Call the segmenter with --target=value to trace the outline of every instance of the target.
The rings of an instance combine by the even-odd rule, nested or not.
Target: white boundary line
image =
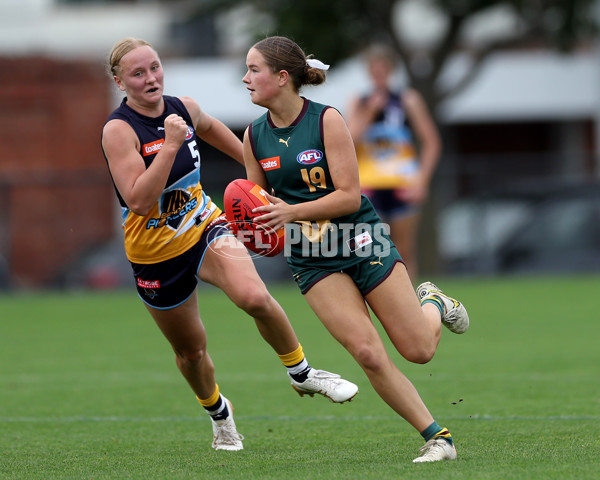
[[[5,423],[82,423],[89,422],[140,423],[147,422],[151,423],[172,422],[188,422],[209,421],[208,417],[202,415],[198,417],[132,417],[98,416],[47,417],[0,417],[0,424]],[[574,415],[540,416],[512,415],[505,416],[485,415],[473,415],[469,416],[441,416],[446,420],[518,421],[600,421],[600,415]],[[236,415],[236,420],[253,421],[356,421],[391,420],[400,419],[400,416],[318,416],[299,417],[287,416],[242,416]]]

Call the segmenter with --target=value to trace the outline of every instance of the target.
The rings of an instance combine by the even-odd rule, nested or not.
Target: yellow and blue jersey
[[[124,99],[121,104],[109,117],[107,121],[118,119],[125,121],[133,128],[140,142],[140,152],[147,169],[163,146],[165,137],[164,121],[170,114],[175,113],[181,116],[188,125],[187,137],[177,153],[167,181],[159,198],[149,213],[144,216],[138,215],[131,211],[115,187],[122,210],[122,224],[124,231],[125,251],[128,259],[132,262],[142,264],[158,263],[175,257],[183,253],[197,243],[207,225],[222,212],[204,192],[200,180],[200,157],[195,129],[185,105],[176,97],[164,96],[165,110],[159,117],[147,117],[130,108]]]
[[[364,134],[362,139],[357,146],[357,156],[359,164],[359,175],[362,187],[369,189],[393,189],[408,185],[417,173],[419,167],[411,130],[402,105],[400,95],[390,92],[387,103]]]

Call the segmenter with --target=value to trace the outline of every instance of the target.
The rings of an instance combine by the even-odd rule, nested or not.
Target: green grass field
[[[206,286],[199,291],[200,303],[221,390],[235,403],[237,429],[246,436],[242,452],[213,451],[211,425],[176,368],[171,350],[133,291],[109,293],[32,293],[0,296],[0,478],[7,479],[406,479],[597,479],[600,450],[600,320],[598,312],[599,277],[579,277],[496,279],[432,279],[450,294],[459,297],[469,309],[472,329],[461,337],[445,331],[437,355],[428,365],[412,365],[394,351],[391,356],[416,386],[438,422],[450,428],[457,442],[458,461],[416,465],[411,463],[422,443],[420,436],[379,399],[356,364],[315,319],[295,286],[277,286],[271,291],[288,312],[312,365],[339,373],[358,384],[361,391],[351,404],[335,405],[323,398],[301,398],[290,388],[285,371],[268,345],[262,341],[251,319],[231,305],[221,292]]]

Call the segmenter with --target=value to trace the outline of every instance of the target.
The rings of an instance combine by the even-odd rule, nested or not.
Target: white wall
[[[129,4],[103,5],[59,5],[53,0],[2,0],[0,19],[0,55],[16,56],[21,55],[42,54],[66,57],[105,58],[114,43],[123,37],[131,36],[144,38],[159,49],[166,37],[168,23],[171,18],[164,8],[153,2],[146,2],[142,5]]]
[[[497,54],[487,62],[481,74],[469,88],[442,106],[441,120],[448,123],[498,121],[551,120],[563,120],[597,118],[600,114],[600,64],[595,53],[566,56],[550,53],[527,53]],[[165,91],[174,95],[187,95],[195,98],[206,111],[232,126],[238,128],[244,127],[262,113],[262,109],[252,104],[244,84],[241,80],[245,72],[244,58],[221,60],[187,60],[165,61]],[[334,106],[345,113],[350,97],[369,88],[369,81],[359,61],[350,61],[331,71],[325,84],[317,87],[305,88],[302,93],[310,99]],[[456,59],[453,69],[461,70],[462,59]],[[449,80],[455,75],[449,74]]]
[[[600,66],[597,51],[584,54],[567,55],[545,52],[529,52],[496,54],[488,60],[480,76],[465,91],[446,102],[442,111],[442,116],[447,122],[474,121],[483,122],[488,121],[558,119],[568,120],[586,118],[596,118],[600,111]]]
[[[440,117],[446,122],[600,118],[600,55],[593,51],[586,54],[562,56],[553,53],[531,52],[498,54],[488,60],[480,76],[462,93],[443,106]],[[0,18],[0,55],[45,54],[59,56],[85,57],[103,62],[114,42],[125,36],[139,36],[151,42],[160,53],[167,36],[168,25],[174,13],[150,0],[134,3],[103,5],[60,5],[54,0],[2,0],[2,14]],[[236,128],[243,128],[263,111],[252,104],[241,80],[244,73],[244,51],[225,59],[208,59],[165,60],[167,93],[192,96],[210,113]],[[335,106],[344,113],[350,97],[368,88],[368,79],[359,61],[350,61],[331,71],[325,85],[305,89],[303,93],[309,98]],[[430,18],[432,32],[436,31],[435,16],[418,0],[414,0],[400,18]],[[497,31],[506,31],[506,24],[501,22],[510,20],[510,13],[500,11],[481,21],[489,26],[497,25]],[[447,73],[448,82],[463,68],[465,60],[458,57]],[[412,41],[419,42],[418,33],[423,37],[427,29],[414,30]],[[240,50],[240,45],[229,45],[228,50]],[[243,28],[239,25],[239,36],[243,37]],[[422,21],[410,23],[424,25]]]

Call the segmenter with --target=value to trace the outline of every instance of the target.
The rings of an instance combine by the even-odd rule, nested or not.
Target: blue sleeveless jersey
[[[108,117],[107,122],[116,119],[124,121],[131,126],[139,139],[141,156],[147,169],[163,146],[165,137],[164,124],[165,118],[174,112],[182,117],[188,125],[187,136],[176,157],[169,176],[162,193],[150,212],[144,216],[137,215],[130,210],[115,187],[122,211],[126,255],[131,262],[145,264],[158,263],[175,257],[186,251],[198,242],[205,227],[222,212],[203,191],[200,181],[200,158],[194,126],[187,109],[178,97],[163,96],[165,107],[163,114],[157,117],[147,117],[130,108],[124,99],[119,107]]]

